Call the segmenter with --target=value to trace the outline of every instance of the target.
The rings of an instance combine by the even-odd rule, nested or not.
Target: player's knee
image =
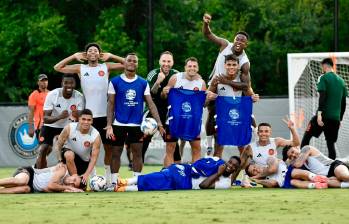
[[[23,189],[23,193],[30,193],[31,191],[30,187],[28,186],[24,186],[22,187]]]
[[[75,154],[71,151],[67,151],[64,153],[64,157],[68,163],[69,162],[74,161],[75,157]]]

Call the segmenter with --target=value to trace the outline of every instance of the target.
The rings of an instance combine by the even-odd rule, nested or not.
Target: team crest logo
[[[239,114],[237,110],[235,109],[231,109],[229,112],[229,114],[230,118],[234,120],[238,119],[240,115]]]
[[[192,90],[197,91],[199,91],[199,89],[200,88],[196,87]]]
[[[275,151],[274,149],[270,149],[269,148],[268,153],[270,156],[273,155],[274,155]]]
[[[76,105],[71,105],[70,108],[71,111],[76,111],[77,108]]]
[[[106,73],[102,70],[101,69],[98,73],[99,76],[103,77],[105,74]]]
[[[191,111],[191,104],[190,103],[186,101],[187,102],[182,103],[182,110],[187,113]]]
[[[84,143],[84,147],[89,148],[91,144],[89,141],[85,141]]]
[[[126,91],[126,99],[131,101],[135,99],[136,95],[136,91],[132,89],[130,89]]]
[[[8,137],[10,145],[13,151],[19,156],[26,159],[34,158],[37,155],[38,151],[38,147],[39,143],[35,135],[31,138],[28,133],[29,127],[27,113],[23,113],[18,116],[14,119],[10,125],[8,133],[9,133]]]

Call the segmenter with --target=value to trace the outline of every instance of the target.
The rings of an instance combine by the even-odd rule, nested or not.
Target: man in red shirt
[[[33,137],[35,132],[37,138],[39,135],[39,131],[43,124],[43,116],[44,118],[43,108],[46,97],[49,91],[47,88],[48,86],[48,79],[47,75],[41,73],[38,77],[38,89],[33,91],[30,95],[28,101],[28,107],[29,111],[28,116],[29,129],[28,133],[30,137]]]

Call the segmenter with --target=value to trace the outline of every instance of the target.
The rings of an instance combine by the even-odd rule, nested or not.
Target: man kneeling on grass
[[[240,171],[240,167],[242,163],[239,157],[235,156],[232,156],[227,163],[217,157],[209,158],[203,158],[198,160],[192,164],[173,164],[159,172],[156,172],[127,179],[119,179],[118,184],[113,191],[119,192],[128,191],[139,191],[172,190],[204,189],[227,189],[231,187],[231,176],[235,176]]]
[[[313,188],[320,189],[328,187],[328,178],[325,176],[315,174],[306,170],[298,169],[294,168],[291,166],[287,166],[285,162],[274,157],[269,157],[267,160],[267,165],[265,166],[260,165],[256,164],[249,164],[245,170],[248,175],[257,183],[269,188]]]
[[[69,176],[68,174],[66,165],[60,164],[53,167],[42,169],[35,169],[31,167],[21,167],[17,169],[12,177],[8,178],[0,179],[0,193],[22,193],[45,192],[84,192],[79,188],[85,188],[86,185],[81,184],[82,177],[75,175]]]

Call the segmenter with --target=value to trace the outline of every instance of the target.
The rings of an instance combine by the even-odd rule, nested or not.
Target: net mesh
[[[309,60],[301,76],[297,82],[294,89],[294,94],[295,116],[296,126],[298,129],[301,139],[310,119],[315,115],[318,107],[318,103],[317,82],[322,72],[320,60],[318,58],[315,60],[309,59]],[[341,124],[337,141],[336,146],[337,157],[343,158],[349,156],[349,107],[348,96],[347,99],[347,105],[343,120]],[[346,84],[347,90],[349,86],[349,63],[345,62],[340,64],[337,61],[336,68],[336,73],[344,79]],[[326,155],[328,155],[327,145],[323,133],[319,138],[313,137],[310,143],[321,151]]]

